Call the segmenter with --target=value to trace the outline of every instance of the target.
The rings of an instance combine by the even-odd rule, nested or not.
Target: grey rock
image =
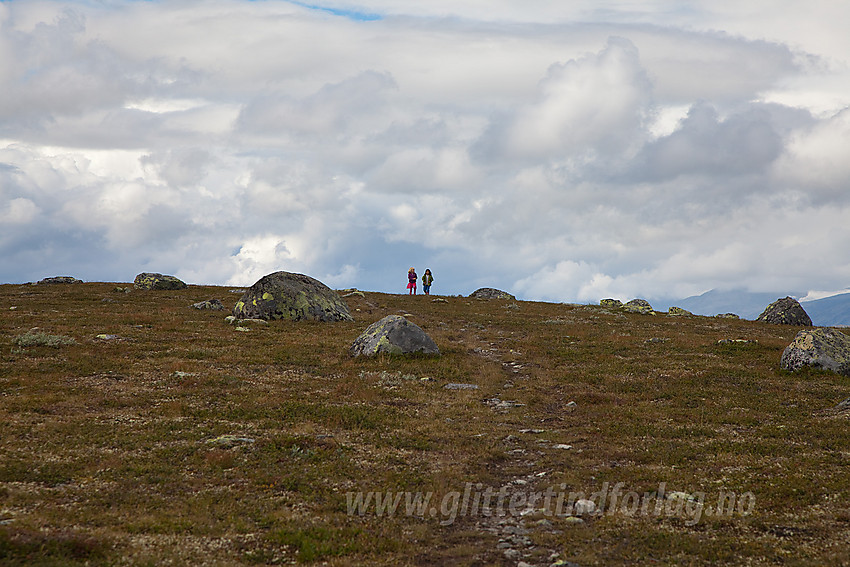
[[[769,323],[778,324],[802,326],[812,326],[812,321],[801,305],[794,299],[790,297],[786,297],[772,302],[755,320]]]
[[[604,307],[613,308],[619,308],[623,305],[620,300],[608,298],[609,299],[602,299],[599,304]]]
[[[404,354],[417,353],[439,355],[439,349],[432,339],[417,325],[398,315],[390,315],[370,325],[354,342],[349,349],[351,356],[375,356],[380,353],[397,354]]]
[[[479,389],[479,386],[475,384],[459,383],[449,383],[444,386],[445,389],[454,390],[475,390]]]
[[[80,280],[70,276],[57,276],[45,278],[37,282],[37,284],[71,284],[84,283]]]
[[[179,290],[187,288],[187,284],[175,277],[170,275],[165,275],[158,273],[139,273],[134,280],[134,288],[144,290]]]
[[[493,288],[480,288],[472,293],[469,297],[481,299],[495,299],[516,300],[515,296],[503,291]]]
[[[204,301],[193,304],[191,307],[196,309],[203,310],[209,309],[210,310],[223,310],[224,306],[220,300],[216,299],[212,299],[210,300]]]
[[[246,291],[232,310],[234,316],[240,319],[263,319],[314,320],[326,322],[345,321],[353,320],[347,305],[337,293],[316,279],[305,275],[281,271],[264,276]]]
[[[694,314],[689,311],[679,307],[675,306],[671,306],[668,310],[668,315],[675,316],[691,316]]]
[[[780,368],[787,370],[794,371],[806,366],[830,370],[842,375],[850,377],[850,336],[832,328],[816,328],[800,331],[792,342],[783,352],[780,362]]]
[[[625,311],[635,313],[650,314],[654,314],[652,307],[649,302],[643,299],[633,299],[625,304],[623,307]]]
[[[734,319],[736,320],[741,318],[736,314],[732,313],[726,313],[724,314],[717,314],[715,317],[717,318]]]

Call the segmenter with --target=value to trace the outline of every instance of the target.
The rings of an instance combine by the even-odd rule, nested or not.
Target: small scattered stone
[[[475,390],[479,389],[479,386],[475,384],[459,383],[449,383],[444,386],[445,389],[454,390]]]
[[[241,326],[237,326],[236,328],[235,326],[235,331],[242,332],[250,332],[250,329],[246,327]]]
[[[191,307],[196,309],[203,310],[207,309],[212,310],[224,310],[224,306],[220,300],[216,299],[211,299],[206,301],[202,301],[194,304]]]
[[[95,338],[99,340],[109,341],[110,340],[115,340],[121,338],[117,335],[111,334],[98,334]]]
[[[591,514],[595,512],[597,508],[595,503],[591,500],[585,499],[580,499],[575,502],[574,507],[574,513],[578,516],[586,515]]]
[[[223,435],[207,441],[208,444],[216,445],[228,448],[243,444],[250,444],[256,441],[252,438],[234,435]]]
[[[533,434],[541,434],[545,432],[545,430],[543,429],[520,429],[519,431],[520,433]]]
[[[565,518],[564,517],[564,522],[568,525],[577,525],[584,524],[584,520],[581,518],[574,516],[569,516]]]
[[[571,401],[566,404],[566,407],[572,408],[577,407],[577,403],[575,401]]]
[[[179,378],[183,378],[196,376],[199,374],[195,373],[180,371],[176,371],[171,374],[172,377]]]
[[[721,339],[716,343],[719,345],[730,345],[734,344],[737,345],[754,344],[758,344],[758,340],[734,339]]]
[[[573,449],[572,445],[564,444],[557,444],[552,447],[553,449],[568,450]]]
[[[579,564],[569,561],[563,560],[559,560],[552,563],[549,567],[580,567]],[[577,519],[580,521],[576,523],[583,523],[582,519]]]

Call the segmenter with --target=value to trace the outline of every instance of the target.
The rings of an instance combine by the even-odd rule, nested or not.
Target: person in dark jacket
[[[423,290],[426,295],[430,295],[430,288],[433,281],[433,277],[431,273],[430,269],[426,269],[422,277]]]

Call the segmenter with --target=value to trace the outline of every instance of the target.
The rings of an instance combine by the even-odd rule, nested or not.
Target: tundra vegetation
[[[834,565],[850,563],[849,413],[835,407],[850,395],[850,378],[819,369],[780,370],[779,358],[800,328],[724,318],[628,313],[619,308],[471,298],[351,293],[345,298],[354,320],[333,323],[280,321],[227,325],[221,311],[191,309],[194,303],[218,297],[228,309],[240,298],[225,287],[193,286],[181,290],[129,291],[106,282],[67,286],[1,285],[0,300],[0,562],[4,565],[263,565],[267,564],[388,565],[560,565]],[[687,501],[702,493],[708,505],[724,494],[749,495],[745,511],[691,517],[617,509],[574,515],[546,513],[539,501],[508,517],[485,516],[480,508],[449,518],[439,506],[467,486],[543,492],[548,487],[590,494],[619,484],[623,493],[651,495],[661,487]],[[438,344],[441,356],[350,357],[350,344],[374,321],[402,312]],[[433,494],[435,513],[377,513],[371,508],[352,513],[349,495],[374,493]]]

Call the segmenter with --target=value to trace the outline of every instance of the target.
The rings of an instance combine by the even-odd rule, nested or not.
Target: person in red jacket
[[[413,267],[411,267],[408,272],[408,283],[407,287],[409,291],[409,294],[414,295],[416,294],[417,285],[417,281],[418,277]]]

